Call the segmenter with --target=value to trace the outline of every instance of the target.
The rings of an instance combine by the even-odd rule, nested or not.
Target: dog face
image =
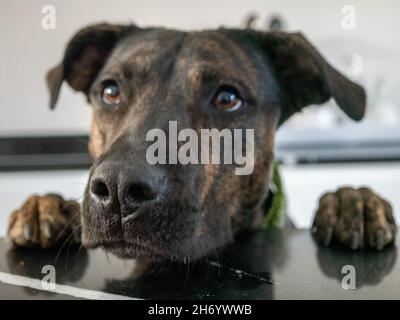
[[[143,29],[133,26],[100,24],[83,29],[74,36],[68,45],[62,62],[48,73],[48,83],[51,95],[51,109],[55,105],[62,82],[66,80],[72,88],[85,94],[94,109],[89,148],[94,160],[85,194],[82,216],[83,242],[88,248],[103,247],[122,257],[183,261],[196,259],[232,240],[234,234],[239,231],[256,227],[263,214],[261,209],[267,195],[274,146],[273,139],[276,128],[295,112],[310,104],[320,104],[333,97],[342,109],[353,119],[360,120],[364,112],[365,94],[361,88],[335,71],[300,34],[262,33],[249,30],[231,30],[223,29],[199,32],[183,32],[161,29]],[[236,164],[149,164],[146,155],[150,142],[145,138],[149,131],[157,127],[167,132],[171,121],[176,121],[178,129],[189,128],[200,134],[201,129],[254,129],[254,169],[250,175],[236,175]]]

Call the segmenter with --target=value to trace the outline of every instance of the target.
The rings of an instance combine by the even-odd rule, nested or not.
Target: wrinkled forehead
[[[107,63],[106,69],[123,69],[127,74],[131,70],[139,74],[149,72],[161,74],[165,71],[170,74],[174,72],[184,73],[188,76],[195,78],[204,74],[234,78],[245,81],[254,86],[257,82],[257,75],[260,70],[256,54],[247,50],[218,30],[213,31],[193,32],[189,33],[160,29],[144,30],[123,40],[114,51]]]
[[[235,42],[222,33],[217,30],[215,31],[209,31],[192,33],[188,35],[182,48],[179,57],[178,65],[193,72],[204,73],[226,74],[237,77],[250,77],[257,74],[256,62],[254,58],[254,53],[247,50],[241,45]]]
[[[150,30],[146,30],[146,29],[128,36],[119,43],[112,53],[107,62],[104,69],[108,71],[118,70],[119,72],[122,68],[125,71],[134,70],[135,72],[148,71],[155,68],[161,68],[174,60],[179,48],[181,42],[184,37],[184,33],[180,32],[160,29]]]

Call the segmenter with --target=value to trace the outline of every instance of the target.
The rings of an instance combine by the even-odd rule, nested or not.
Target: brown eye
[[[113,80],[108,80],[103,82],[103,88],[101,94],[101,98],[103,103],[108,106],[117,106],[119,105],[121,100],[120,91],[118,84]]]
[[[238,90],[233,87],[229,86],[223,86],[218,89],[218,90],[216,94],[213,99],[213,104],[217,109],[225,111],[234,111],[238,109],[242,106],[243,102],[243,101],[238,92]]]

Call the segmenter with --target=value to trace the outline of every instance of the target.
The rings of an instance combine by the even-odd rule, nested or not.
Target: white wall
[[[328,1],[312,0],[291,1],[287,0],[249,0],[243,1],[221,0],[217,1],[159,0],[146,1],[130,0],[71,0],[67,1],[55,0],[14,0],[0,2],[0,89],[1,97],[0,120],[0,136],[25,133],[29,134],[54,133],[61,134],[87,131],[91,111],[85,104],[84,99],[67,88],[63,90],[61,100],[56,111],[52,113],[47,110],[48,99],[44,82],[45,72],[60,60],[63,48],[71,35],[82,26],[99,21],[127,22],[134,21],[141,25],[161,25],[169,27],[190,29],[213,28],[221,25],[230,26],[240,26],[245,15],[254,10],[264,19],[272,13],[281,13],[287,19],[290,30],[301,30],[322,49],[325,55],[337,64],[343,64],[343,54],[355,51],[369,51],[365,54],[372,59],[379,59],[379,64],[367,64],[367,73],[382,72],[395,86],[387,94],[399,94],[397,88],[397,78],[400,73],[400,63],[397,58],[400,51],[400,44],[398,40],[400,2],[395,0],[374,1],[370,0],[332,0]],[[55,31],[46,31],[41,28],[41,7],[46,4],[55,5],[57,16],[57,26]],[[356,6],[357,30],[343,30],[341,26],[342,6],[348,4]],[[384,54],[388,52],[391,58]]]

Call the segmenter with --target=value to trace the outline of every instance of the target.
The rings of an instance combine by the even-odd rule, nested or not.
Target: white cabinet
[[[6,232],[7,222],[9,214],[15,209],[21,206],[24,200],[32,194],[43,194],[51,192],[61,194],[67,198],[74,199],[81,201],[88,175],[89,170],[65,170],[63,171],[37,171],[0,173],[0,202],[1,206],[0,213],[0,236],[4,236]]]
[[[320,195],[329,190],[336,190],[337,186],[348,185],[360,186],[365,185],[371,187],[380,194],[385,197],[392,203],[398,223],[400,220],[400,162],[378,163],[328,164],[321,165],[287,166],[282,166],[282,172],[288,203],[289,215],[297,227],[302,228],[310,227],[317,205]]]

